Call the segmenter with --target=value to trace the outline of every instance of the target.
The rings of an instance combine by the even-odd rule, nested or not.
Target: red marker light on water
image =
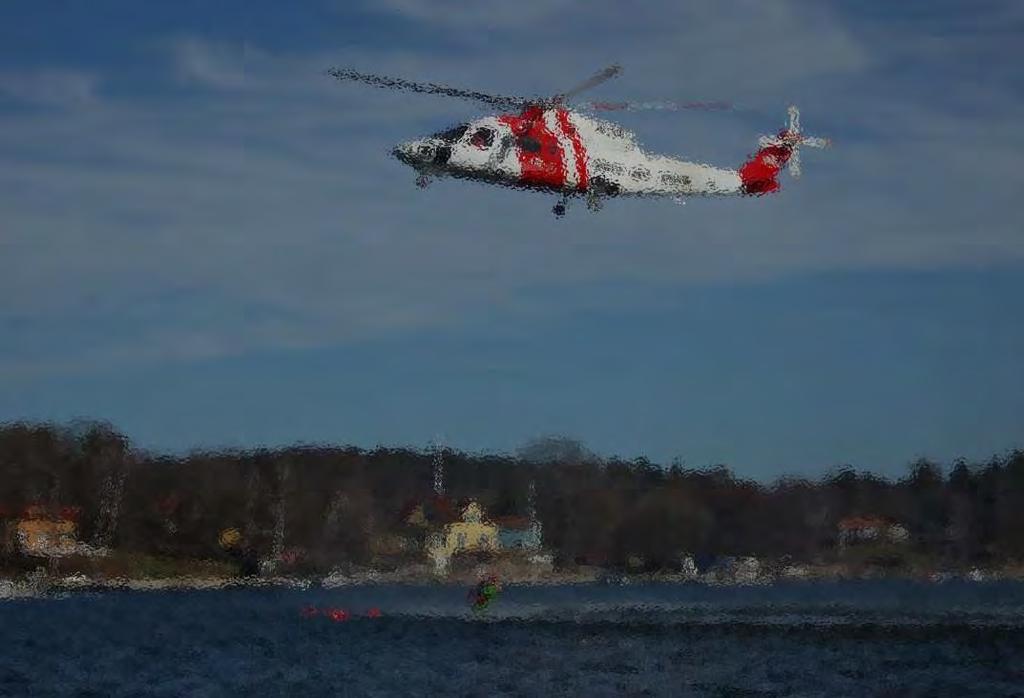
[[[328,617],[335,622],[341,622],[349,620],[349,613],[344,609],[331,609],[328,613]]]
[[[352,617],[348,610],[337,608],[328,608],[320,610],[313,606],[307,606],[300,609],[300,615],[304,618],[311,619],[321,615],[335,622],[342,622],[350,620]],[[378,607],[371,607],[366,613],[366,618],[380,618],[382,614]]]

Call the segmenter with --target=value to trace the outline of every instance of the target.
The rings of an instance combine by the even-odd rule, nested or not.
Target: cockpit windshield
[[[468,124],[463,124],[445,131],[440,132],[433,134],[432,138],[451,143],[459,140],[464,135],[468,128]]]

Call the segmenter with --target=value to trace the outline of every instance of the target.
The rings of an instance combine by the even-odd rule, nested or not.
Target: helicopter
[[[529,98],[498,95],[335,68],[326,71],[332,77],[376,87],[459,98],[506,111],[463,123],[430,136],[402,143],[392,148],[391,155],[417,171],[416,185],[423,189],[435,178],[446,176],[556,194],[559,198],[552,210],[557,218],[565,215],[570,198],[582,197],[591,211],[601,210],[604,200],[620,196],[669,197],[680,203],[693,196],[760,196],[779,191],[778,174],[785,167],[794,178],[800,177],[800,147],[824,148],[832,143],[827,139],[808,136],[801,133],[799,109],[789,106],[787,126],[773,136],[760,136],[758,150],[737,169],[720,168],[643,150],[635,134],[618,124],[583,113],[587,111],[662,109],[728,109],[728,103],[672,103],[593,102],[575,106],[568,100],[622,73],[622,67],[613,64],[566,92],[546,98]]]

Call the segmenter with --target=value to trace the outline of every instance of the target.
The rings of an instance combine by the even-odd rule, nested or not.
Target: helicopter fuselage
[[[747,193],[739,171],[712,167],[646,152],[638,144],[634,134],[613,123],[589,117],[568,109],[531,107],[520,113],[485,117],[429,137],[401,144],[392,151],[398,159],[427,175],[443,175],[570,195],[607,196],[660,196],[733,195]]]
[[[376,87],[465,99],[499,109],[520,109],[520,112],[485,117],[432,136],[400,144],[392,150],[394,157],[418,170],[417,185],[426,186],[432,175],[443,175],[510,186],[559,193],[560,199],[553,209],[557,216],[565,214],[566,200],[573,195],[586,195],[589,209],[599,209],[604,196],[668,196],[681,200],[689,196],[764,195],[779,191],[778,173],[786,166],[795,178],[800,174],[799,146],[826,148],[830,141],[801,134],[797,107],[790,105],[788,126],[775,136],[761,136],[758,150],[737,169],[725,169],[646,152],[638,144],[635,135],[616,124],[587,116],[569,107],[568,100],[620,74],[621,66],[612,65],[572,88],[552,97],[536,99],[500,95],[337,68],[326,71],[332,77]],[[594,103],[593,109],[646,108],[650,106],[676,108],[710,108],[712,104],[634,104],[628,103]]]

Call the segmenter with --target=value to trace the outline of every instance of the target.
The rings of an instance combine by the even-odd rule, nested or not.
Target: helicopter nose
[[[412,155],[413,151],[410,143],[403,143],[398,145],[397,145],[392,149],[391,154],[402,163],[410,165],[413,164],[414,160]]]
[[[415,165],[429,162],[433,159],[435,152],[433,145],[425,141],[412,141],[401,143],[392,150],[392,154],[400,161],[409,165]]]

